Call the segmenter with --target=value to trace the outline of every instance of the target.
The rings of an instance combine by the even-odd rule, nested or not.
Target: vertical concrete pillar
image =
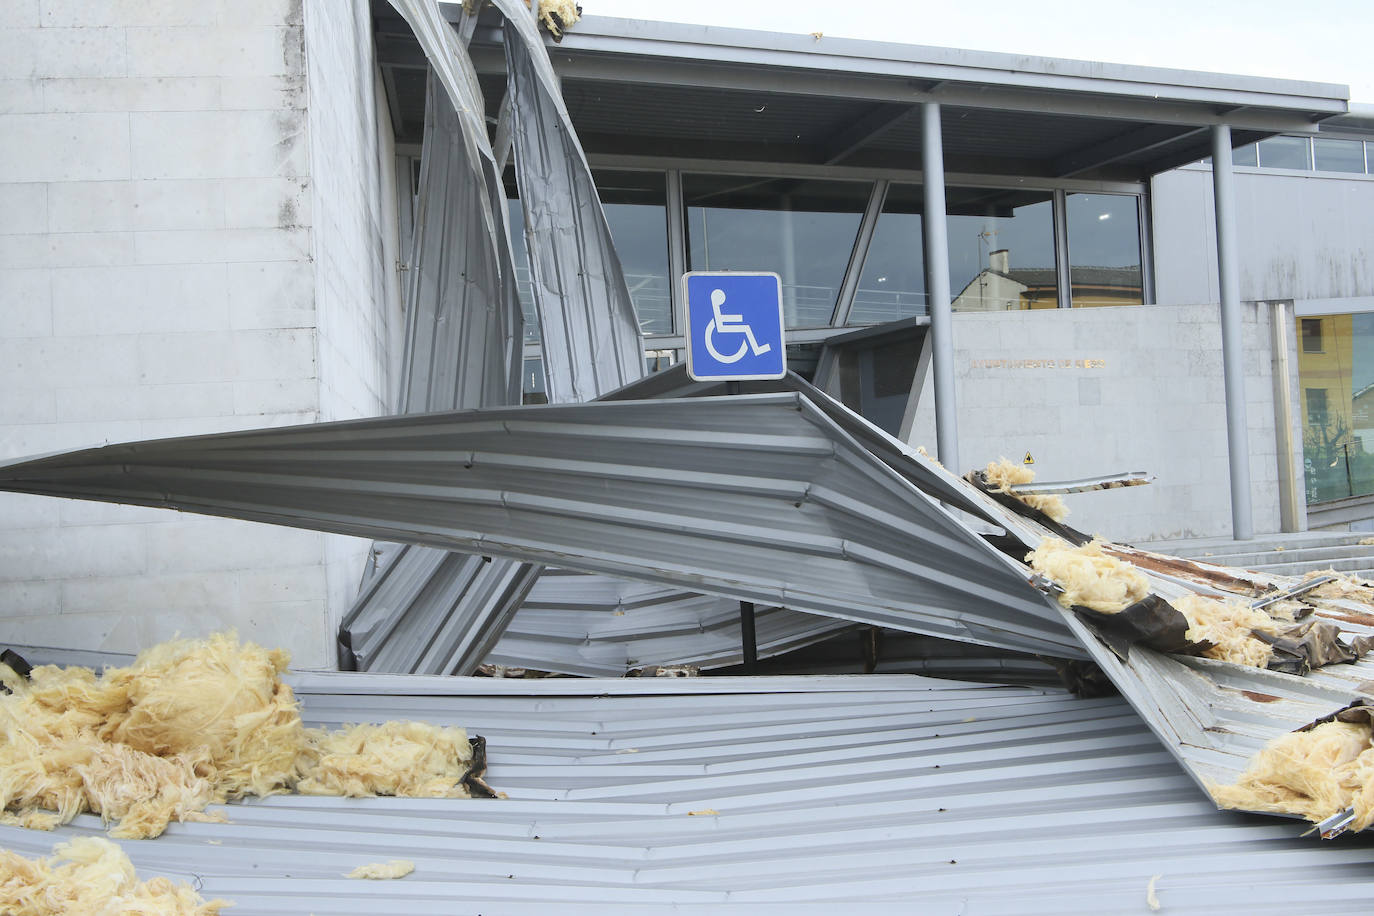
[[[1236,240],[1231,137],[1229,125],[1213,125],[1212,130],[1212,154],[1222,342],[1233,536],[1237,541],[1253,538],[1253,531],[1246,403],[1243,362],[1244,354],[1240,305]]]
[[[924,242],[929,312],[931,321],[932,369],[938,460],[954,473],[959,473],[957,421],[948,248],[940,104],[926,101],[922,106],[922,164],[924,199]]]

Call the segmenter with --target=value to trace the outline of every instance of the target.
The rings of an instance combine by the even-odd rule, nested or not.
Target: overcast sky
[[[580,0],[585,14],[685,22],[798,33],[821,32],[829,36],[886,40],[919,44],[1298,79],[1349,85],[1354,103],[1374,104],[1374,0],[1155,0],[1149,3],[1060,0],[1038,3],[1027,0],[977,0],[973,2],[900,2],[896,0],[678,0]]]

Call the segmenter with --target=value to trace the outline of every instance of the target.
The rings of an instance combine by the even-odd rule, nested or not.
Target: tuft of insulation
[[[1042,512],[1056,522],[1062,523],[1070,512],[1060,496],[1052,495],[1021,494],[1011,490],[1013,486],[1031,483],[1035,478],[1035,473],[1024,465],[1017,465],[1003,457],[988,464],[984,470],[984,474],[988,483],[995,492],[1009,495],[1032,508]]]
[[[1368,723],[1330,721],[1307,730],[1285,734],[1259,752],[1236,783],[1228,785],[1212,784],[1208,788],[1217,804],[1224,808],[1297,815],[1315,823],[1353,806],[1354,810],[1353,830],[1364,830],[1374,822],[1374,744]]]
[[[294,693],[280,680],[288,661],[285,653],[239,642],[227,633],[204,640],[178,640],[146,650],[129,667],[107,669],[100,677],[87,668],[36,667],[27,680],[0,664],[0,679],[11,692],[0,697],[0,803],[5,823],[48,830],[86,811],[100,815],[118,838],[158,837],[171,821],[225,820],[222,814],[206,814],[205,806],[251,795],[263,796],[292,791],[321,795],[400,795],[434,797],[467,797],[463,780],[474,758],[464,730],[403,722],[357,726],[335,733],[305,730]]]
[[[1335,581],[1326,583],[1307,593],[1306,598],[1339,599],[1351,600],[1374,607],[1374,584],[1358,577],[1336,571],[1330,568],[1306,573],[1303,578],[1304,582],[1323,576],[1333,576]]]
[[[12,916],[111,916],[115,914],[139,914],[143,916],[214,916],[231,903],[218,899],[206,902],[191,886],[162,877],[139,881],[131,861],[118,845],[97,837],[83,837],[55,845],[53,857],[31,860],[7,850],[0,850],[0,912]]]
[[[561,40],[563,31],[578,22],[581,16],[581,8],[572,0],[539,0],[536,16],[539,23],[545,27],[556,41]]]
[[[384,863],[375,863],[359,866],[343,876],[350,879],[384,880],[402,878],[412,873],[415,869],[414,863],[407,860],[391,860]]]
[[[1107,554],[1101,541],[1095,538],[1089,543],[1077,548],[1058,538],[1045,538],[1037,549],[1027,554],[1025,560],[1035,570],[1048,577],[1064,590],[1058,597],[1059,603],[1066,608],[1081,606],[1104,613],[1116,613],[1146,597],[1149,592],[1149,580],[1136,568]]]
[[[353,725],[336,732],[313,730],[308,735],[307,756],[311,759],[306,776],[295,785],[299,794],[357,797],[379,795],[418,797],[469,797],[469,792],[461,782],[472,764],[472,749],[464,729],[455,727],[440,727],[418,722],[391,722],[381,725]]]
[[[1262,668],[1267,666],[1273,654],[1270,644],[1252,635],[1255,630],[1278,636],[1279,629],[1275,622],[1265,611],[1252,608],[1243,601],[1219,601],[1196,594],[1191,594],[1184,597],[1170,600],[1170,604],[1187,618],[1189,625],[1186,638],[1193,642],[1208,642],[1214,645],[1201,653],[1206,657],[1248,666]]]

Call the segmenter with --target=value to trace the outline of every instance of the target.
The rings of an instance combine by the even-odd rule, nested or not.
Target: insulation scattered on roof
[[[1286,733],[1259,753],[1234,785],[1209,785],[1209,790],[1218,804],[1227,808],[1297,815],[1315,823],[1353,806],[1356,816],[1350,828],[1359,832],[1374,822],[1374,747],[1368,720],[1356,722],[1329,721],[1306,731]]]
[[[390,861],[359,866],[343,876],[352,879],[384,880],[402,878],[414,872],[415,864],[408,860],[390,860]]]
[[[545,27],[556,41],[561,40],[563,31],[575,24],[581,18],[581,8],[572,0],[539,0],[537,12],[538,22]]]
[[[224,900],[205,901],[192,887],[161,876],[139,882],[133,864],[118,845],[98,837],[82,837],[55,845],[53,857],[31,860],[7,850],[0,850],[0,912],[13,916],[110,916],[114,914],[139,914],[143,916],[213,916],[232,904]]]
[[[1136,568],[1107,554],[1098,538],[1078,548],[1056,538],[1045,538],[1040,545],[1025,558],[1032,568],[1048,577],[1063,590],[1058,597],[1059,603],[1066,608],[1081,606],[1105,613],[1118,612],[1144,598],[1151,591],[1148,579]]]
[[[1034,509],[1042,512],[1056,522],[1062,523],[1070,512],[1059,495],[1049,495],[1021,494],[1010,489],[1014,486],[1032,483],[1036,474],[1028,467],[1012,463],[1009,459],[1003,457],[988,464],[984,470],[987,483],[995,492],[1009,495]]]
[[[1303,577],[1303,581],[1326,576],[1334,577],[1333,581],[1324,584],[1308,593],[1308,597],[1324,599],[1342,599],[1354,601],[1374,607],[1374,584],[1355,576],[1338,572],[1333,569],[1326,569],[1307,573]]]
[[[1172,599],[1169,603],[1187,618],[1189,626],[1186,636],[1190,641],[1212,643],[1202,654],[1206,657],[1253,667],[1266,667],[1273,654],[1270,644],[1252,635],[1256,630],[1276,636],[1279,630],[1273,619],[1262,610],[1253,609],[1243,601],[1218,601],[1195,593],[1180,598]]]
[[[293,691],[281,681],[288,656],[219,634],[202,641],[181,639],[149,649],[126,668],[110,668],[98,677],[90,668],[37,666],[26,679],[0,664],[0,678],[11,692],[0,699],[0,805],[6,812],[5,823],[46,830],[88,811],[117,823],[110,833],[117,837],[144,838],[160,835],[171,820],[223,820],[223,814],[205,814],[205,806],[249,795],[265,796],[294,790],[309,794],[467,797],[463,781],[474,758],[464,729],[406,722],[353,726],[337,732],[305,731]]]

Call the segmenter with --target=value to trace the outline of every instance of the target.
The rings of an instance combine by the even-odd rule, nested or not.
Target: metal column
[[[1231,137],[1229,125],[1213,125],[1212,130],[1212,150],[1220,306],[1233,531],[1234,540],[1247,540],[1253,538],[1253,530],[1244,372],[1244,355],[1238,279]]]
[[[922,159],[924,202],[924,234],[928,297],[931,326],[933,382],[938,458],[950,470],[959,468],[952,318],[948,264],[948,250],[940,104],[925,101],[922,105]]]

